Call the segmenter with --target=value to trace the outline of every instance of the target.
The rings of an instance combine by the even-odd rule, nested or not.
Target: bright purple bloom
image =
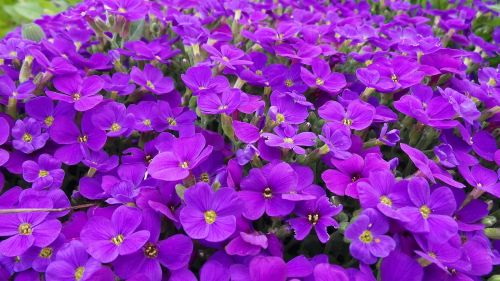
[[[373,120],[375,113],[375,109],[370,105],[357,100],[350,102],[346,109],[339,103],[335,101],[329,101],[318,109],[319,116],[323,118],[327,121],[331,122],[336,125],[345,126],[351,129],[357,130],[361,130],[365,129],[370,126]]]
[[[195,134],[194,136],[181,138],[175,140],[172,145],[172,150],[162,152],[153,158],[148,168],[148,172],[154,178],[169,181],[175,181],[184,179],[190,175],[190,171],[207,158],[212,151],[213,147],[209,145],[207,147],[205,138],[200,134]]]
[[[57,219],[47,218],[49,212],[29,212],[16,214],[5,214],[1,215],[0,226],[0,236],[9,237],[0,242],[0,253],[5,256],[12,257],[21,255],[33,246],[40,247],[45,247],[51,244],[58,236],[61,230],[61,223]],[[28,196],[23,197],[17,208],[52,208],[53,204],[49,198],[36,196]]]
[[[33,96],[33,92],[36,87],[34,83],[30,80],[20,83],[17,87],[13,80],[9,76],[5,75],[0,78],[0,95],[8,98],[12,98],[17,100],[21,100],[29,98]]]
[[[86,111],[93,108],[103,100],[103,96],[99,94],[100,91],[103,87],[104,81],[99,77],[94,75],[83,78],[77,74],[72,75],[56,76],[53,81],[55,88],[60,92],[57,92],[46,90],[47,96],[55,100],[63,101],[74,105],[75,110],[80,111]]]
[[[130,21],[134,21],[139,20],[145,17],[148,12],[149,8],[148,2],[146,2],[143,0],[105,0],[103,4],[105,9],[112,14],[122,16]]]
[[[346,87],[346,81],[344,75],[335,72],[331,72],[329,64],[322,59],[312,59],[312,67],[313,73],[303,67],[301,69],[301,77],[304,82],[310,87],[314,88],[318,88],[329,93],[334,94],[340,92],[342,88]]]
[[[106,75],[102,76],[102,78],[104,81],[103,89],[109,92],[113,95],[114,94],[120,96],[126,96],[132,94],[136,88],[134,84],[130,83],[131,79],[129,75],[119,72],[115,72],[111,77]]]
[[[80,281],[93,280],[93,274],[97,272],[102,266],[97,260],[88,256],[85,246],[79,240],[72,240],[63,246],[56,254],[56,260],[47,267],[46,276],[47,281],[65,280],[76,280]]]
[[[236,218],[241,211],[240,203],[235,191],[229,188],[221,188],[214,192],[212,188],[207,183],[200,183],[186,190],[184,197],[186,205],[181,211],[180,216],[180,220],[183,228],[190,237],[194,239],[204,239],[210,242],[219,242],[223,241],[233,234],[236,229]]]
[[[204,93],[221,93],[230,87],[229,82],[225,76],[218,76],[212,77],[212,72],[209,66],[193,66],[188,69],[185,74],[182,74],[181,77],[186,86],[192,91],[194,95],[198,95]]]
[[[295,234],[295,239],[302,240],[308,235],[313,227],[314,228],[319,239],[322,243],[326,243],[329,239],[327,228],[331,226],[338,228],[339,225],[333,217],[342,211],[342,205],[336,206],[333,205],[325,195],[315,200],[310,200],[297,203],[295,212],[299,217],[290,219],[289,223],[294,230]]]
[[[287,215],[294,209],[295,202],[283,199],[282,195],[296,188],[298,175],[288,163],[270,163],[261,168],[254,168],[250,170],[249,175],[242,180],[241,184],[241,189],[239,196],[245,204],[245,209],[243,214],[247,219],[255,220],[259,218],[265,213],[270,216],[282,216]]]
[[[132,104],[127,107],[127,112],[133,116],[134,122],[132,128],[140,132],[145,132],[153,130],[153,127],[156,127],[155,120],[156,122],[155,114],[158,110],[157,109],[157,103],[152,101],[142,101],[137,104]]]
[[[23,120],[17,120],[12,130],[12,135],[13,139],[12,144],[14,148],[28,154],[45,146],[46,143],[49,137],[49,133],[42,131],[42,124],[38,121],[32,118],[27,117]]]
[[[131,71],[130,76],[133,81],[137,84],[158,95],[166,94],[174,90],[174,82],[172,78],[168,77],[164,77],[162,71],[150,64],[147,64],[142,71],[137,67],[134,67]]]
[[[303,132],[297,134],[297,128],[289,125],[281,125],[274,128],[274,134],[268,133],[263,133],[262,136],[266,139],[265,142],[268,146],[275,147],[280,147],[293,150],[296,154],[305,154],[305,149],[301,146],[313,146],[317,137],[314,133],[310,132]]]
[[[305,85],[300,76],[301,70],[300,64],[296,63],[287,68],[281,64],[277,66],[268,71],[268,75],[271,77],[270,84],[274,91],[285,92],[296,92],[300,94],[305,92],[309,88]]]
[[[351,139],[350,132],[343,127],[338,127],[335,125],[326,123],[322,128],[322,133],[318,138],[325,143],[328,147],[330,153],[336,158],[341,159],[345,159],[350,158],[352,154],[348,151],[351,147],[352,143]]]
[[[134,123],[134,116],[127,112],[125,105],[115,102],[110,102],[99,106],[96,110],[92,115],[92,121],[96,128],[100,129],[107,132],[107,136],[111,137],[115,137],[127,134],[131,129]]]
[[[294,125],[303,123],[306,119],[308,115],[308,107],[294,101],[293,98],[288,95],[278,95],[273,93],[271,96],[271,106],[269,109],[269,114],[270,118],[278,124],[283,124],[281,123],[290,124],[294,124]]]
[[[64,177],[64,170],[61,169],[61,162],[48,154],[43,154],[38,157],[38,163],[30,160],[26,161],[22,164],[23,172],[23,178],[28,182],[32,183],[32,187],[35,189],[52,188],[57,188],[61,187]]]
[[[459,166],[459,172],[470,185],[475,188],[479,190],[487,192],[493,195],[498,198],[500,197],[500,188],[499,177],[495,171],[486,168],[479,164],[477,164],[470,168],[465,166]]]
[[[179,131],[180,135],[192,135],[194,132],[194,124],[197,117],[196,113],[191,110],[187,107],[175,107],[171,106],[168,102],[162,101],[158,101],[157,106],[152,109],[157,111],[151,113],[155,115],[151,121],[152,121],[153,128],[157,131],[163,131],[166,129],[177,131]]]
[[[378,140],[379,141],[386,145],[391,146],[395,146],[400,140],[400,131],[396,129],[393,129],[388,131],[388,124],[386,123],[385,122],[382,128]]]
[[[65,118],[72,119],[75,113],[72,105],[65,102],[59,102],[55,107],[51,98],[45,96],[30,99],[25,105],[25,109],[28,115],[33,118],[43,123],[44,127],[51,128],[54,122],[60,118]]]
[[[397,251],[393,251],[391,254],[383,259],[381,265],[381,280],[388,281],[398,281],[400,280],[417,281],[423,280],[423,271],[422,267],[416,260],[405,254],[401,252]]]
[[[367,264],[372,264],[376,262],[378,258],[383,258],[388,256],[391,251],[395,249],[396,243],[390,236],[384,235],[388,230],[389,226],[384,217],[379,213],[373,209],[366,209],[362,214],[358,216],[354,222],[349,225],[345,232],[345,237],[351,240],[351,243],[349,249],[352,256]]]
[[[229,45],[223,45],[220,47],[220,51],[214,47],[205,43],[202,48],[211,55],[210,57],[213,61],[224,67],[234,70],[236,66],[250,65],[254,63],[250,60],[245,59],[245,53],[241,50],[233,46]]]
[[[202,113],[207,114],[224,114],[229,115],[235,111],[240,104],[241,100],[241,90],[234,88],[225,90],[221,93],[208,93],[200,95],[197,102],[199,108]]]
[[[139,250],[146,242],[151,234],[146,230],[137,230],[142,220],[142,215],[140,210],[125,206],[119,206],[113,213],[111,219],[97,215],[92,216],[83,229],[80,235],[82,241],[90,255],[96,259],[104,263],[112,262],[120,255],[126,255],[131,254]]]
[[[450,189],[446,187],[440,187],[436,189],[431,193],[429,185],[425,179],[420,177],[416,177],[409,182],[408,187],[408,193],[410,201],[410,205],[405,207],[399,208],[398,212],[402,221],[407,229],[415,233],[423,233],[427,234],[427,238],[432,241],[439,242],[445,241],[456,234],[458,229],[456,221],[451,217],[456,209],[456,201]]]

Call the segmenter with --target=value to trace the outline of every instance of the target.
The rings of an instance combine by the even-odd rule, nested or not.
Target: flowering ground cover
[[[462,280],[499,280],[495,266],[500,263],[499,195],[500,47],[499,6],[485,1],[289,1],[206,0],[202,1],[88,0],[60,14],[46,17],[12,31],[0,43],[0,159],[0,280],[205,281]]]

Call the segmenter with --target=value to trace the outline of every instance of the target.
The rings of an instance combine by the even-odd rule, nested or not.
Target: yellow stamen
[[[150,242],[149,242],[145,245],[144,249],[144,253],[147,258],[155,258],[158,256],[159,252],[157,246]]]
[[[44,177],[45,177],[50,173],[46,170],[40,170],[39,173],[39,177],[43,178]]]
[[[49,127],[52,126],[53,122],[54,122],[54,118],[53,116],[50,116],[46,117],[44,121],[45,125]]]
[[[32,141],[33,139],[32,135],[28,133],[24,133],[23,137],[22,138],[24,142],[28,142],[28,143]]]
[[[31,235],[33,231],[33,230],[30,224],[28,223],[21,223],[18,228],[18,232],[23,235]]]
[[[111,129],[112,132],[116,132],[120,130],[121,130],[121,125],[117,123],[113,123],[110,129]]]
[[[380,197],[380,203],[381,203],[390,207],[391,205],[392,207],[392,200],[388,197],[384,195]]]
[[[344,118],[342,121],[343,124],[347,126],[351,126],[353,122],[353,120],[348,118]]]
[[[272,198],[272,191],[268,186],[266,189],[265,187],[263,194],[264,198],[268,199]]]
[[[217,215],[216,215],[215,211],[211,210],[204,212],[204,217],[207,224],[213,224],[216,220]]]
[[[111,239],[112,243],[116,245],[116,246],[120,246],[123,242],[124,240],[124,236],[121,234],[119,234]]]
[[[372,231],[366,230],[359,236],[359,238],[360,240],[365,243],[371,243],[373,240],[373,236],[371,232]]]
[[[321,86],[325,83],[324,82],[321,78],[317,78],[316,80],[316,84],[317,86]]]
[[[180,167],[184,169],[188,169],[189,167],[189,163],[187,161],[183,161],[185,162],[180,163]]]
[[[426,205],[422,205],[419,210],[421,214],[424,219],[427,219],[431,213],[431,209]]]
[[[44,249],[43,247],[39,254],[40,257],[45,258],[49,258],[51,257],[53,253],[53,249],[50,247],[45,247]]]
[[[75,271],[74,276],[76,281],[78,281],[82,279],[84,274],[85,268],[82,266],[78,267]]]
[[[319,214],[315,213],[313,214],[308,214],[307,218],[310,223],[314,225],[319,221]]]
[[[276,116],[276,123],[280,124],[284,122],[285,120],[285,116],[283,114],[279,113]]]

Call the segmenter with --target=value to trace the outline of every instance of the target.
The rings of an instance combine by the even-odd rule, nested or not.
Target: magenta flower
[[[130,21],[134,21],[139,20],[145,17],[148,12],[149,8],[148,3],[143,0],[104,0],[103,3],[106,10],[115,15],[122,16]]]
[[[301,77],[304,82],[310,87],[314,88],[318,88],[328,93],[335,94],[339,92],[347,85],[344,75],[335,72],[331,72],[329,64],[322,59],[312,59],[312,67],[313,73],[303,67],[301,69]]]
[[[43,96],[30,99],[25,105],[25,109],[28,115],[33,118],[43,123],[44,127],[49,128],[54,124],[54,122],[60,118],[66,118],[71,119],[74,117],[75,111],[72,105],[65,102],[60,102],[55,105],[49,97]]]
[[[202,65],[204,66],[194,66],[189,68],[186,73],[181,75],[181,77],[186,86],[192,91],[194,95],[198,95],[204,93],[222,93],[230,87],[229,82],[225,76],[218,76],[212,77],[212,73],[210,67]]]
[[[219,94],[217,93],[208,93],[200,95],[197,102],[199,108],[202,113],[207,114],[224,114],[229,115],[235,111],[241,102],[241,90],[234,88],[232,89],[228,89]]]
[[[59,220],[52,218],[47,218],[49,212],[36,212],[30,213],[6,214],[1,215],[0,226],[0,236],[9,237],[0,242],[0,253],[5,256],[12,257],[21,255],[33,246],[39,247],[43,248],[51,244],[58,236],[61,230],[61,224]],[[16,208],[52,208],[53,204],[49,198],[37,196],[24,196]]]
[[[463,166],[459,166],[459,172],[470,185],[479,190],[487,192],[493,195],[498,198],[500,197],[500,188],[499,177],[495,171],[486,168],[479,164],[470,167]]]
[[[406,228],[410,231],[416,233],[422,233],[427,234],[428,239],[437,242],[444,242],[457,233],[457,222],[451,217],[456,209],[456,201],[450,189],[446,187],[440,187],[436,189],[431,193],[429,185],[424,178],[418,177],[411,180],[408,186],[408,193],[411,205],[399,208],[398,213]]]
[[[133,126],[134,122],[134,116],[127,112],[125,105],[119,103],[113,102],[109,102],[104,104],[97,109],[95,113],[92,114],[92,123],[99,129],[107,132],[107,136],[111,137],[115,137],[125,135],[130,132]]]
[[[266,139],[265,142],[268,146],[275,147],[280,147],[293,150],[296,154],[305,154],[305,149],[301,146],[313,146],[317,137],[314,133],[310,132],[303,132],[297,134],[297,128],[289,125],[282,125],[274,128],[275,134],[267,133],[263,133],[262,136]]]
[[[352,142],[350,134],[350,130],[347,130],[343,127],[338,127],[335,125],[326,123],[322,128],[322,134],[318,136],[320,140],[324,142],[328,147],[330,153],[336,158],[341,159],[345,159],[350,158],[352,154],[348,150],[352,147]]]
[[[14,148],[28,154],[33,152],[44,147],[50,135],[46,132],[43,132],[42,128],[42,124],[34,119],[29,117],[22,120],[17,120],[12,130],[12,135],[13,139],[12,144]]]
[[[270,216],[284,216],[290,214],[296,204],[292,201],[289,201],[282,198],[282,195],[287,193],[296,187],[298,175],[288,163],[270,163],[261,168],[254,168],[250,170],[249,175],[242,180],[241,184],[241,190],[238,195],[243,201],[245,205],[245,209],[242,215],[251,220],[255,220],[259,218],[265,213]]]
[[[142,71],[139,68],[135,67],[131,70],[130,76],[133,81],[137,84],[158,95],[166,94],[174,90],[174,82],[172,78],[168,77],[164,77],[162,71],[150,64],[147,64]]]
[[[20,83],[17,87],[13,80],[7,75],[3,75],[5,76],[0,77],[0,95],[8,98],[12,98],[17,100],[21,100],[29,98],[33,96],[33,93],[36,87],[34,83],[30,80]]]
[[[119,96],[126,96],[132,94],[136,88],[134,84],[130,83],[131,79],[129,75],[119,72],[115,72],[111,77],[106,75],[102,76],[102,78],[104,81],[103,89],[113,94],[117,94]]]
[[[185,200],[186,206],[181,210],[180,217],[180,221],[184,229],[189,236],[194,239],[204,239],[210,242],[219,242],[223,241],[233,234],[236,228],[236,217],[241,212],[240,203],[235,191],[229,188],[220,188],[215,193],[207,183],[199,183],[185,191]]]
[[[333,217],[342,211],[342,205],[336,206],[333,205],[325,195],[315,200],[310,200],[297,203],[295,212],[299,217],[290,219],[289,222],[295,233],[295,239],[302,240],[309,234],[312,228],[314,228],[319,239],[322,243],[326,243],[330,239],[326,228],[332,226],[338,229],[339,225]]]
[[[174,181],[181,180],[189,176],[191,170],[194,168],[208,157],[212,151],[213,146],[206,146],[205,138],[200,134],[195,134],[194,136],[181,138],[175,140],[172,145],[172,150],[161,152],[153,158],[148,168],[148,173],[154,178],[169,181]]]
[[[99,76],[89,76],[82,79],[81,75],[73,74],[71,75],[58,76],[53,80],[54,86],[58,91],[58,92],[46,90],[46,95],[54,100],[58,100],[73,104],[76,111],[86,111],[93,108],[103,100],[103,96],[99,94],[100,91],[103,87],[104,82]]]
[[[120,255],[126,255],[131,254],[139,250],[147,241],[150,235],[149,231],[145,230],[136,231],[142,220],[142,215],[139,210],[126,206],[119,206],[113,213],[111,219],[96,215],[90,218],[80,234],[81,240],[86,247],[90,255],[101,262],[106,263],[114,261]]]
[[[253,64],[253,62],[244,58],[245,54],[242,50],[230,45],[223,45],[220,47],[220,51],[214,47],[205,43],[202,48],[211,55],[210,57],[213,61],[224,67],[234,70],[238,66],[245,65],[249,65]]]
[[[372,105],[356,100],[349,103],[346,110],[340,103],[333,101],[329,101],[318,109],[319,116],[323,118],[327,121],[331,122],[336,125],[345,126],[351,129],[357,130],[361,130],[365,129],[370,126],[373,120],[375,114],[375,110]]]
[[[23,162],[22,166],[23,170],[23,178],[28,182],[32,183],[32,188],[36,189],[53,188],[57,188],[61,187],[64,177],[64,171],[61,167],[61,162],[48,154],[43,154],[38,157],[38,162],[32,161],[30,160]]]

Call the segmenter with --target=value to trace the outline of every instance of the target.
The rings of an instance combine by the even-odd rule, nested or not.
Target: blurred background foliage
[[[0,0],[0,38],[4,36],[8,32],[14,28],[24,23],[32,22],[34,20],[41,17],[44,14],[55,14],[66,9],[70,6],[80,1],[78,0]]]

